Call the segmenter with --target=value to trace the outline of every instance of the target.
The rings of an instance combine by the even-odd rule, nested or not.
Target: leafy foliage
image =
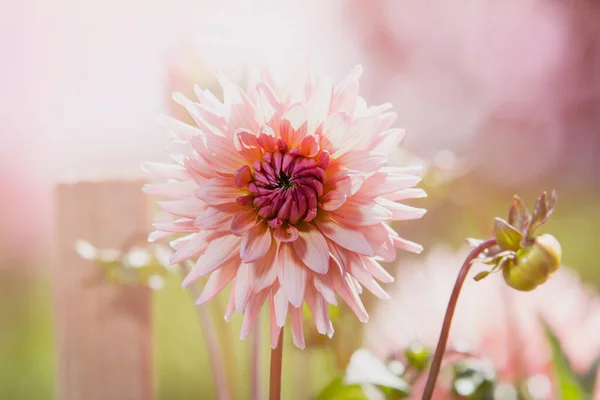
[[[492,364],[485,361],[473,358],[469,358],[455,363],[453,367],[454,377],[452,385],[454,394],[463,398],[477,400],[493,400],[496,386],[496,374]]]
[[[560,343],[557,337],[548,325],[544,323],[547,339],[552,351],[552,366],[555,378],[558,393],[560,400],[573,400],[592,399],[593,392],[595,387],[598,368],[600,364],[600,357],[596,361],[586,373],[582,375],[577,374],[572,368],[571,364]]]
[[[381,396],[382,395],[388,400],[396,400],[406,398],[410,392],[410,385],[400,377],[396,376],[392,371],[371,353],[365,349],[359,349],[353,355],[347,368],[346,375],[336,379],[322,391],[316,400],[367,400],[371,398],[367,393],[375,392]]]

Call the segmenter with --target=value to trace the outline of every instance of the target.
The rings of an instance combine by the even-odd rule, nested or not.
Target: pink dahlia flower
[[[493,275],[479,282],[467,279],[461,293],[450,333],[448,348],[466,352],[491,361],[498,373],[500,382],[516,384],[524,381],[535,399],[557,399],[551,367],[551,353],[540,318],[546,321],[557,336],[574,369],[584,373],[600,354],[600,296],[589,288],[583,286],[575,273],[563,267],[543,285],[531,292],[519,292],[508,287],[500,275]],[[404,266],[397,276],[397,282],[392,290],[392,301],[378,306],[365,335],[366,346],[382,359],[400,353],[414,341],[419,341],[433,349],[437,343],[446,306],[459,269],[469,251],[454,252],[438,247],[427,257],[425,262]],[[451,398],[449,387],[440,379],[434,398]],[[414,390],[415,398],[421,398],[423,381],[418,382]],[[477,271],[490,268],[475,265],[472,270]],[[600,399],[600,388],[596,388],[596,398]]]
[[[241,338],[247,336],[264,302],[269,302],[271,322],[271,343],[274,347],[289,314],[294,343],[303,349],[302,307],[305,300],[310,309],[319,333],[332,336],[333,328],[328,313],[328,304],[336,304],[336,292],[347,303],[362,322],[368,321],[368,316],[359,296],[363,286],[380,298],[389,297],[374,279],[387,283],[394,280],[378,262],[395,260],[396,248],[419,252],[422,247],[400,237],[388,224],[393,221],[420,218],[426,211],[402,204],[397,201],[425,196],[422,190],[413,188],[420,180],[416,167],[403,168],[386,166],[388,156],[402,139],[404,132],[391,127],[396,118],[389,104],[369,108],[358,94],[358,79],[363,69],[357,67],[335,88],[329,77],[323,77],[315,84],[310,73],[293,77],[289,86],[279,85],[266,70],[245,91],[222,76],[218,77],[224,93],[223,103],[207,91],[196,87],[197,103],[175,93],[174,100],[187,109],[197,126],[193,127],[171,119],[165,121],[173,136],[174,162],[170,164],[145,164],[145,170],[168,179],[168,182],[145,186],[146,192],[173,199],[160,203],[164,211],[177,218],[171,222],[157,224],[151,240],[176,234],[185,234],[171,242],[175,252],[170,262],[177,263],[190,259],[197,260],[192,271],[182,282],[186,286],[205,276],[210,276],[196,304],[204,304],[231,282],[232,288],[225,318],[229,319],[234,310],[244,314]]]

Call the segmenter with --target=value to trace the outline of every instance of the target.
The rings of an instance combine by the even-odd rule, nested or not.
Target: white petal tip
[[[77,253],[79,254],[79,256],[87,260],[94,260],[97,256],[97,251],[95,247],[88,242],[83,240],[77,240],[75,244],[75,248]]]
[[[303,299],[300,299],[300,301],[295,301],[289,300],[290,303],[293,307],[298,308],[302,307],[303,301]]]
[[[194,304],[197,306],[201,306],[201,305],[205,304],[206,300],[205,300],[201,297],[199,297],[195,302]]]
[[[189,275],[182,281],[181,286],[184,290],[185,289],[191,284],[196,281],[196,280],[198,277]]]
[[[294,344],[298,349],[303,350],[305,349],[305,344],[304,342],[300,343],[298,343],[294,342]]]
[[[181,105],[185,106],[188,101],[189,103],[189,100],[180,92],[174,92],[172,95],[172,99],[177,103]]]

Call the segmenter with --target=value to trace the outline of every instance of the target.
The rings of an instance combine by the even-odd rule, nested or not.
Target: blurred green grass
[[[55,359],[50,285],[48,277],[43,275],[25,277],[8,273],[4,264],[0,269],[4,275],[0,282],[0,399],[26,400],[53,399]],[[181,290],[177,276],[169,276],[164,289],[155,294],[153,315],[156,399],[216,399],[212,378],[205,341],[188,294]],[[524,192],[514,188],[494,189],[467,181],[453,184],[447,188],[428,188],[429,198],[418,202],[418,206],[430,209],[425,219],[397,226],[401,234],[428,247],[441,241],[460,246],[466,236],[483,237],[488,235],[494,216],[505,217],[513,193],[517,192],[531,206],[543,188],[539,184]],[[554,234],[561,241],[564,257],[562,263],[578,271],[586,281],[600,288],[600,270],[595,251],[598,244],[597,230],[600,225],[600,190],[582,190],[566,186],[558,188],[559,200],[557,211],[543,230]],[[331,352],[323,347],[302,351],[292,349],[288,339],[284,367],[284,398],[306,398],[327,384],[339,370],[342,360],[335,360]],[[230,356],[229,362],[235,370],[234,385],[236,399],[248,398],[250,377],[249,356],[250,339],[243,341],[237,340],[242,318],[236,314],[231,323],[226,326],[214,308],[224,309],[225,294],[221,294],[210,308],[219,337],[226,340]],[[268,338],[264,334],[261,340],[263,363],[263,385],[266,389],[268,370]],[[330,343],[334,347],[345,340],[338,327],[336,335]],[[354,325],[348,331],[352,338],[359,337]],[[267,332],[266,319],[263,314],[261,332]],[[399,266],[407,255],[401,253]],[[310,386],[305,383],[308,378]]]

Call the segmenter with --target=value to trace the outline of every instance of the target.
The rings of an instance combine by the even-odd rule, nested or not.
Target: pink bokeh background
[[[169,110],[169,92],[190,89],[192,81],[210,88],[213,70],[220,69],[242,80],[246,68],[266,63],[283,72],[305,54],[309,54],[317,72],[327,72],[337,80],[357,62],[365,66],[361,90],[370,102],[391,101],[400,114],[399,122],[409,131],[406,142],[413,151],[427,158],[446,148],[476,164],[478,173],[506,186],[530,181],[567,166],[573,180],[597,176],[600,121],[600,7],[591,1],[479,1],[459,2],[402,0],[307,2],[278,1],[228,2],[177,0],[79,2],[73,0],[4,2],[0,18],[2,62],[0,174],[3,195],[0,230],[3,253],[14,253],[49,242],[52,186],[58,182],[79,179],[138,176],[140,161],[161,159],[166,142],[155,117]]]

